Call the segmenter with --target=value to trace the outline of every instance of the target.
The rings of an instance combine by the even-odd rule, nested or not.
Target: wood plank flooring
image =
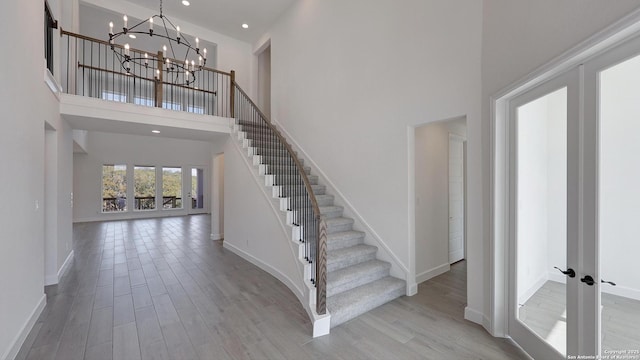
[[[275,278],[223,248],[220,243],[209,240],[210,226],[208,215],[171,218],[74,224],[74,263],[57,286],[46,287],[47,306],[19,353],[17,359],[79,359],[370,359],[518,359],[527,357],[506,340],[493,338],[481,327],[462,319],[466,298],[466,265],[463,261],[453,266],[451,271],[420,285],[418,295],[398,299],[333,329],[330,335],[315,339],[311,338],[311,325],[307,315],[295,296]]]

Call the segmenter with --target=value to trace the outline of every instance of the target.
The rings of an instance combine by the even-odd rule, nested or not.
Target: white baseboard
[[[214,233],[210,234],[210,239],[214,241],[223,240],[224,238],[224,233],[212,234]]]
[[[612,286],[608,284],[601,284],[601,288],[602,292],[627,298],[638,300],[640,300],[640,290],[626,287],[618,285],[616,286]]]
[[[298,288],[294,282],[289,277],[270,265],[257,258],[243,250],[230,243],[226,241],[223,243],[223,247],[227,249],[246,260],[255,265],[275,277],[288,287],[296,296],[303,305],[305,298],[302,289]]]
[[[74,251],[72,250],[69,254],[64,262],[58,271],[57,274],[49,274],[45,275],[44,284],[45,286],[54,285],[59,283],[59,281],[70,266],[74,256]]]
[[[640,290],[622,286],[619,285],[615,286],[611,286],[607,284],[601,284],[601,292],[606,293],[640,301]],[[558,272],[549,273],[549,280],[564,284],[566,284],[566,276],[561,274]]]
[[[460,261],[464,259],[464,248],[449,253],[449,263],[451,264]]]
[[[46,305],[46,294],[43,294],[41,298],[29,317],[21,329],[12,342],[10,346],[0,359],[5,360],[12,360],[16,357],[28,335],[36,323],[39,317],[44,309]]]
[[[72,249],[71,251],[67,257],[63,264],[59,270],[57,275],[59,280],[62,277],[70,267],[74,257],[74,252]]]
[[[483,314],[476,310],[472,309],[467,306],[464,311],[464,317],[465,319],[478,324],[483,325],[485,320],[484,321],[485,318]]]
[[[47,286],[58,284],[59,281],[59,277],[55,274],[51,275],[52,274],[46,274],[44,280],[44,285]]]
[[[417,294],[418,290],[418,284],[415,282],[413,282],[407,281],[406,290],[406,296],[412,296]]]
[[[523,304],[533,296],[549,279],[547,274],[543,274],[543,276],[542,276],[536,280],[534,284],[528,288],[528,289],[518,296],[518,304]]]
[[[492,328],[490,319],[479,311],[472,309],[467,306],[464,311],[464,318],[469,321],[476,323],[484,327],[486,331],[492,334]]]
[[[450,270],[450,264],[446,263],[428,270],[416,275],[416,280],[414,281],[418,284],[419,284],[430,279],[434,277],[442,274]]]

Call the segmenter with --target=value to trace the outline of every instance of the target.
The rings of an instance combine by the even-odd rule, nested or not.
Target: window
[[[126,182],[126,165],[116,165],[109,164],[103,165],[102,176],[102,212],[120,212],[127,211],[127,206],[126,195],[127,191]]]
[[[182,209],[182,169],[179,167],[163,167],[162,172],[163,204],[163,209]]]
[[[53,67],[53,30],[58,28],[58,23],[54,19],[49,6],[46,0],[44,4],[45,9],[44,14],[44,37],[45,51],[44,51],[47,67],[51,74],[54,72]]]
[[[163,106],[162,106],[164,109],[175,110],[179,111],[183,109],[182,108],[181,104],[177,103],[169,102],[163,102]]]
[[[190,106],[192,105],[188,106],[188,110],[187,111],[191,113],[200,114],[204,114],[204,110],[202,107],[194,106]]]
[[[155,102],[154,99],[147,98],[135,97],[134,100],[134,104],[139,105],[147,106],[149,107],[153,107],[155,106]]]
[[[134,181],[135,203],[134,210],[152,210],[156,209],[155,197],[156,191],[156,172],[154,166],[134,166]]]
[[[109,91],[103,91],[102,94],[102,99],[104,100],[120,102],[127,102],[127,98],[125,94],[118,93]]]

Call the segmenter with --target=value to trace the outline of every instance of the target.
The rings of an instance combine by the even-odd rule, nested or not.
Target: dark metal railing
[[[279,190],[279,197],[287,199],[292,225],[297,228],[298,240],[304,245],[304,258],[310,265],[309,280],[316,286],[316,312],[321,315],[326,313],[326,223],[321,215],[313,189],[301,161],[280,132],[273,126],[268,118],[264,115],[247,95],[236,83],[232,82],[234,89],[232,93],[236,120],[243,130],[262,159],[261,163],[266,166],[266,174],[272,175],[274,184]]]
[[[105,41],[66,31],[61,29],[61,50],[62,86],[65,93],[90,97],[106,100],[201,114],[229,117],[233,117],[231,84],[233,74],[205,67],[186,78],[185,72],[178,71],[172,64],[176,64],[179,60],[169,58],[170,62],[163,55],[162,51],[151,53],[131,48],[129,51],[132,58],[149,58],[143,62],[127,62],[127,70],[120,61],[126,51],[122,46]],[[193,81],[195,75],[195,81],[187,86],[187,80]]]

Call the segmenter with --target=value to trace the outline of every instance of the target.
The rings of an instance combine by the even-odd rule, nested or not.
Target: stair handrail
[[[237,83],[234,76],[234,72],[232,71],[231,82],[231,86],[239,91],[252,107],[260,116],[264,123],[276,136],[285,148],[288,154],[293,160],[303,181],[306,190],[311,202],[314,216],[318,222],[318,235],[316,245],[316,257],[315,261],[316,271],[316,279],[315,283],[316,289],[316,311],[318,315],[322,315],[326,314],[326,285],[327,281],[326,270],[327,237],[326,224],[321,215],[318,203],[312,188],[311,183],[305,171],[303,166],[290,145],[278,129],[272,124],[270,119],[266,116]],[[235,109],[235,104],[232,104],[230,108]],[[234,93],[232,88],[231,94]]]

